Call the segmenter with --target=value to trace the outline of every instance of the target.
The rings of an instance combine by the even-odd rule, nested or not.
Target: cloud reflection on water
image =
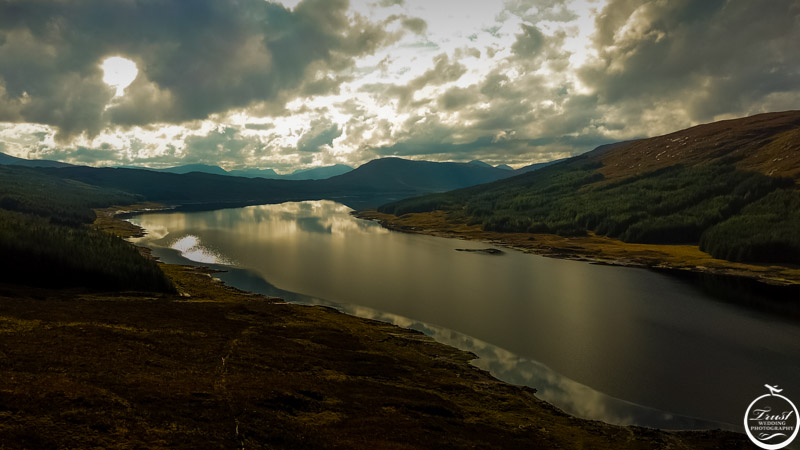
[[[395,325],[420,331],[438,342],[474,353],[478,358],[473,361],[474,365],[489,372],[499,379],[513,384],[527,386],[537,389],[537,396],[571,414],[585,419],[598,420],[611,424],[648,426],[666,429],[714,429],[719,428],[739,431],[734,425],[672,414],[632,403],[609,396],[558,374],[545,365],[535,361],[520,357],[506,350],[483,341],[449,329],[356,305],[336,305],[337,309],[356,316],[391,323]],[[313,303],[326,305],[326,302],[318,300]]]
[[[221,255],[217,252],[203,246],[199,238],[193,235],[186,235],[174,241],[169,247],[180,252],[181,256],[192,261],[208,264],[233,265],[231,260]]]

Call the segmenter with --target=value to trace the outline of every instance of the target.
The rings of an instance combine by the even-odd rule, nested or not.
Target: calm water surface
[[[147,237],[137,240],[167,262],[193,261],[229,270],[219,277],[232,285],[300,302],[330,304],[357,315],[376,318],[423,331],[441,341],[479,354],[476,364],[507,381],[539,388],[539,396],[574,414],[621,424],[633,423],[670,428],[739,427],[748,403],[765,392],[764,384],[780,385],[788,397],[800,400],[800,325],[793,321],[712,298],[691,283],[644,269],[605,266],[548,258],[507,250],[501,256],[455,250],[487,248],[484,243],[391,232],[372,222],[351,217],[349,208],[327,200],[186,213],[150,213],[129,219],[147,230]]]

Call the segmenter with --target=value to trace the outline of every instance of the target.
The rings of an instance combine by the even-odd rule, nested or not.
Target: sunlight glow
[[[118,56],[114,56],[104,60],[101,67],[104,72],[103,81],[108,85],[116,88],[116,97],[122,96],[126,87],[130,85],[138,76],[138,69],[135,63],[128,59]]]

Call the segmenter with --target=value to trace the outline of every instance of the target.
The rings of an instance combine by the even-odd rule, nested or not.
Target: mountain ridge
[[[117,190],[143,196],[145,200],[171,204],[192,205],[237,205],[320,199],[325,198],[342,201],[355,207],[373,207],[391,199],[398,199],[430,192],[439,192],[483,183],[514,175],[510,171],[494,168],[482,168],[463,163],[446,163],[406,160],[398,158],[385,158],[370,162],[344,174],[321,180],[297,180],[232,177],[228,175],[193,172],[182,174],[131,168],[95,168],[84,166],[74,166],[36,169],[58,178],[74,180],[93,186]]]
[[[0,152],[0,165],[15,165],[27,167],[68,167],[73,165],[57,161],[34,159],[28,159],[16,157]]]

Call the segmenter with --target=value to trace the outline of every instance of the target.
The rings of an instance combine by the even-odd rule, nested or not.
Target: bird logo
[[[783,389],[779,389],[777,385],[776,386],[772,386],[767,384],[765,384],[765,387],[770,391],[770,395],[774,395],[783,391]]]

